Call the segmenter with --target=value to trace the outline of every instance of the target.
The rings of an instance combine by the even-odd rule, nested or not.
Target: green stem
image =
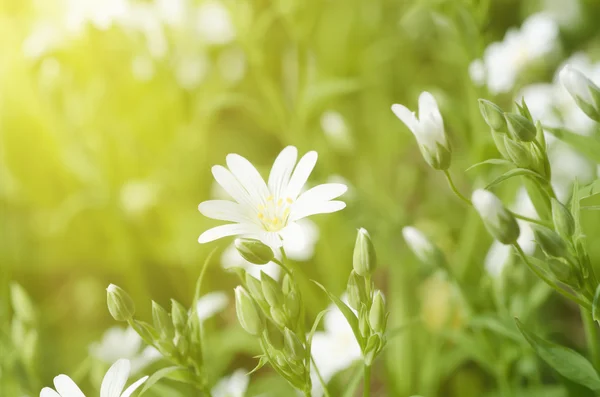
[[[591,360],[594,366],[597,370],[600,369],[600,346],[598,338],[598,329],[595,322],[592,317],[591,313],[587,310],[582,307],[580,309],[582,320],[584,327],[586,339],[589,350]]]
[[[511,211],[509,211],[515,218],[523,220],[528,222],[533,223],[544,226],[549,228],[553,228],[553,226],[551,223],[541,220],[528,217]]]
[[[323,389],[323,391],[326,397],[331,397],[328,391],[326,382],[324,380],[312,355],[312,353],[310,357],[316,374]]]
[[[448,170],[443,171],[449,184],[449,185],[454,193],[462,200],[469,205],[472,205],[471,201],[461,193],[460,192],[457,188]]]
[[[363,383],[363,397],[369,397],[370,395],[370,386],[371,370],[371,366],[365,364],[363,370],[364,370]]]
[[[513,395],[512,392],[511,387],[506,375],[506,371],[502,369],[498,369],[496,375],[496,381],[497,381],[500,392],[501,395],[505,397],[509,397]]]

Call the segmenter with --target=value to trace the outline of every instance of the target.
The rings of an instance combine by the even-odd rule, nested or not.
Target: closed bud
[[[573,217],[570,211],[561,203],[557,199],[551,198],[552,208],[552,216],[555,229],[558,233],[567,238],[569,238],[573,236],[575,229],[575,222]]]
[[[187,325],[188,317],[188,313],[184,306],[175,300],[171,298],[171,319],[174,327],[177,331],[182,333],[185,329]]]
[[[247,332],[252,335],[257,336],[264,330],[264,322],[251,297],[242,286],[236,286],[235,291],[236,313],[241,326]]]
[[[366,229],[360,228],[358,231],[353,254],[353,268],[356,273],[364,277],[370,275],[374,270],[376,266],[376,255],[374,247],[369,234]]]
[[[568,250],[565,241],[554,231],[550,229],[543,226],[537,225],[532,225],[534,231],[535,239],[538,244],[547,255],[553,257],[560,258],[564,258],[568,256]]]
[[[505,118],[507,123],[508,129],[514,139],[516,139],[527,142],[533,141],[535,139],[537,131],[535,125],[529,120],[525,117],[519,114],[513,113],[505,113]]]
[[[437,246],[436,246],[418,229],[411,226],[407,226],[402,229],[402,235],[408,246],[418,259],[425,264],[442,267],[445,266],[445,259],[444,255]]]
[[[574,273],[570,265],[560,260],[551,258],[547,261],[550,272],[556,277],[556,279],[570,286],[575,279]]]
[[[506,132],[506,121],[504,117],[504,113],[502,109],[491,101],[484,99],[479,99],[479,108],[482,115],[485,121],[488,125],[493,131],[502,132]]]
[[[492,137],[495,144],[498,150],[502,156],[504,158],[510,160],[510,158],[506,149],[505,144],[505,138],[506,134],[494,131],[492,131]]]
[[[300,360],[304,357],[305,351],[304,347],[299,338],[288,328],[284,328],[284,350],[288,356],[296,360]]]
[[[301,305],[300,297],[296,291],[292,291],[285,297],[285,303],[286,311],[290,319],[297,319],[299,315],[300,311]]]
[[[135,313],[135,306],[133,301],[129,295],[122,289],[114,284],[110,284],[107,288],[107,304],[109,312],[114,319],[118,321],[128,321],[132,319]]]
[[[246,286],[251,296],[258,302],[266,301],[263,293],[261,281],[254,277],[248,273],[246,273]]]
[[[281,327],[285,327],[289,325],[289,319],[286,314],[286,313],[283,308],[275,307],[270,307],[270,313],[272,318],[275,323],[276,324]]]
[[[283,294],[281,288],[275,280],[265,273],[266,272],[261,271],[261,285],[264,297],[271,307],[280,307],[283,303]]]
[[[530,168],[546,178],[550,178],[551,172],[550,165],[548,160],[547,155],[538,145],[531,145],[530,148],[531,164]],[[535,128],[540,128],[539,126]]]
[[[290,275],[286,273],[283,278],[282,283],[282,291],[284,295],[288,294],[294,289],[294,285]]]
[[[525,143],[520,142],[516,141],[505,135],[505,147],[510,160],[516,165],[520,168],[529,168],[532,162],[532,159],[530,153],[529,148],[525,147]]]
[[[374,296],[372,305],[369,314],[369,322],[373,331],[377,333],[383,333],[385,330],[387,313],[386,315],[385,304],[381,291],[377,290]]]
[[[284,348],[284,335],[280,330],[274,323],[270,321],[266,321],[265,333],[268,341],[271,348],[275,350],[280,351]]]
[[[569,65],[566,65],[560,72],[559,77],[562,84],[573,98],[581,110],[592,119],[600,123],[600,88],[593,83],[592,81],[579,71],[573,68]]]
[[[478,212],[489,233],[497,240],[503,244],[507,245],[515,243],[519,236],[520,230],[515,218],[504,206],[500,200],[492,193],[486,190],[478,189],[472,194],[472,201],[473,205]]]
[[[269,263],[274,257],[273,250],[268,246],[259,240],[247,238],[237,238],[234,242],[236,248],[239,254],[247,261],[254,264],[261,265]]]
[[[523,97],[520,104],[517,102],[515,103],[517,107],[519,114],[531,121],[533,120],[532,116],[525,101],[524,97]]]
[[[348,302],[353,309],[358,310],[361,304],[361,303],[366,304],[367,300],[367,295],[366,290],[365,279],[357,274],[353,269],[349,277],[346,292],[347,290]]]
[[[369,313],[365,304],[362,304],[360,309],[358,311],[358,316],[359,330],[362,337],[367,337],[370,335],[369,314]]]
[[[161,306],[157,302],[152,301],[152,313],[153,323],[156,330],[160,332],[162,336],[166,339],[172,339],[175,334],[173,325],[170,317],[167,311]]]

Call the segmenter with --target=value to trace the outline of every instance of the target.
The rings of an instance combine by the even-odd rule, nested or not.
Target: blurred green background
[[[144,1],[94,0],[1,0],[0,5],[0,295],[1,363],[0,380],[7,396],[35,395],[59,373],[73,374],[87,358],[89,345],[115,324],[105,307],[105,287],[112,282],[126,289],[135,300],[140,319],[150,319],[151,298],[167,307],[171,297],[189,306],[202,262],[216,244],[221,252],[230,242],[200,245],[195,241],[200,233],[215,224],[198,213],[197,204],[215,195],[210,166],[223,163],[227,153],[241,153],[266,174],[278,152],[288,144],[320,153],[311,183],[343,178],[351,188],[345,199],[349,207],[340,213],[314,217],[320,236],[313,258],[301,264],[306,274],[304,287],[312,317],[328,304],[326,297],[306,280],[315,278],[339,295],[343,292],[350,269],[356,227],[366,227],[372,234],[380,260],[376,283],[386,292],[394,327],[422,314],[434,317],[392,339],[374,374],[375,396],[479,396],[496,389],[496,378],[466,349],[460,349],[460,338],[478,338],[479,332],[460,319],[442,329],[464,329],[451,341],[437,334],[435,323],[451,310],[452,300],[435,296],[444,290],[431,281],[401,238],[401,227],[415,224],[433,238],[468,281],[480,312],[492,311],[494,290],[482,264],[490,241],[475,213],[466,209],[447,187],[443,175],[427,168],[409,131],[393,116],[389,105],[399,102],[415,109],[418,94],[425,89],[437,96],[454,151],[451,171],[464,192],[490,178],[488,169],[465,173],[467,166],[495,155],[495,148],[479,112],[476,98],[487,97],[509,108],[514,95],[527,83],[550,81],[557,66],[572,53],[584,50],[593,60],[600,51],[600,4],[593,0],[579,1],[577,18],[560,24],[559,53],[523,72],[511,90],[494,95],[471,81],[469,66],[491,42],[501,41],[509,27],[518,27],[531,14],[544,10],[560,15],[571,1],[347,0],[168,0]],[[37,306],[39,339],[34,375],[24,375],[9,362],[14,353],[10,335],[11,312],[9,282],[21,283]],[[253,368],[259,347],[239,329],[233,305],[210,321],[215,379],[238,367]],[[577,347],[582,334],[573,308],[556,298],[542,326]],[[530,367],[539,365],[521,345],[503,339],[491,350],[499,350],[491,366],[505,359],[514,384],[526,383]],[[231,296],[238,279],[220,267],[220,253],[213,258],[206,282],[206,291],[224,290]],[[266,368],[251,377],[254,390],[292,395]],[[513,296],[529,293],[532,282],[528,273],[516,271]],[[539,384],[553,383],[552,375],[542,369]],[[515,185],[503,192],[510,199]]]

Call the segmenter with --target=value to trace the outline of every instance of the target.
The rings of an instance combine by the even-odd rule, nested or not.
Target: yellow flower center
[[[276,232],[284,228],[287,224],[288,219],[293,201],[290,197],[284,199],[282,198],[275,199],[272,195],[266,198],[265,203],[258,206],[258,214],[257,216],[260,222],[266,231]]]

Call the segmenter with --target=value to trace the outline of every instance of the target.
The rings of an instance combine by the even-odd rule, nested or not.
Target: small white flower
[[[428,238],[418,229],[411,226],[407,226],[402,229],[402,234],[405,240],[409,247],[419,260],[425,263],[429,262],[431,258],[431,254],[435,249],[435,248]]]
[[[353,146],[352,136],[351,136],[348,125],[343,117],[339,112],[333,111],[326,111],[321,116],[320,121],[321,127],[329,143],[336,149],[342,151],[350,151]]]
[[[473,192],[472,199],[472,204],[477,211],[490,234],[497,240],[502,243],[507,245],[515,243],[519,236],[519,226],[514,217],[504,206],[500,199],[487,190],[482,189],[478,189]]]
[[[424,157],[431,166],[436,169],[447,169],[450,162],[450,148],[445,131],[442,117],[437,104],[435,97],[428,92],[424,92],[420,94],[418,104],[418,116],[403,105],[397,104],[392,105],[392,110],[397,117],[406,125],[416,138]]]
[[[197,15],[196,28],[201,38],[209,45],[222,45],[227,44],[235,39],[236,33],[228,10],[220,1],[214,0],[209,0],[198,6]]]
[[[246,370],[242,369],[238,369],[229,376],[223,378],[215,385],[211,391],[212,397],[244,397],[249,383],[249,377]]]
[[[200,322],[204,322],[204,321],[225,309],[228,305],[229,299],[226,293],[219,291],[215,292],[212,292],[204,295],[197,300],[196,307],[196,311],[199,318]]]
[[[201,244],[229,236],[241,236],[257,238],[273,248],[279,248],[287,232],[297,233],[297,221],[315,214],[335,212],[345,208],[345,202],[333,200],[343,194],[348,188],[342,184],[322,184],[300,193],[317,161],[317,153],[312,151],[304,155],[296,166],[297,150],[294,146],[288,146],[279,154],[272,167],[267,184],[251,163],[243,157],[236,154],[229,154],[226,158],[228,168],[219,165],[212,168],[212,173],[216,180],[235,201],[221,200],[210,200],[199,204],[199,211],[207,217],[232,223],[215,227],[202,233],[198,240]]]
[[[567,90],[574,98],[577,97],[588,103],[593,103],[593,98],[590,91],[590,87],[595,85],[582,73],[578,70],[573,68],[571,65],[567,64],[559,73],[560,81]]]
[[[132,374],[135,374],[153,362],[159,359],[161,355],[154,347],[148,346],[142,349],[143,342],[140,336],[130,327],[125,328],[117,327],[112,327],[105,332],[101,340],[90,345],[89,350],[90,354],[105,363],[109,364],[121,359],[126,359],[130,361]]]
[[[132,384],[124,392],[123,390],[129,377],[131,364],[128,359],[120,359],[111,366],[104,377],[101,386],[100,397],[130,397],[134,391],[146,381],[149,376],[145,376]],[[86,397],[73,380],[67,375],[62,374],[54,377],[54,384],[56,391],[48,387],[43,388],[40,393],[40,397]]]

